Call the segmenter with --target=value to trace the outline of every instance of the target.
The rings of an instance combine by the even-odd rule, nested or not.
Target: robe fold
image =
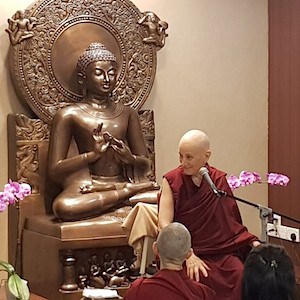
[[[208,287],[203,284],[194,281],[188,278],[185,271],[183,270],[178,271],[163,269],[150,278],[142,278],[138,279],[133,282],[131,288],[127,292],[125,296],[124,300],[169,300],[214,300],[215,293]]]
[[[192,239],[192,246],[195,254],[206,262],[211,269],[207,278],[201,278],[201,281],[211,287],[216,293],[216,299],[229,300],[240,300],[243,266],[242,260],[251,248],[250,244],[259,238],[248,232],[246,227],[242,223],[241,216],[235,200],[227,196],[217,197],[211,190],[207,182],[203,179],[199,187],[194,184],[190,176],[183,174],[183,168],[179,167],[164,175],[170,186],[173,194],[174,206],[174,222],[179,222],[185,225],[191,233]],[[227,182],[225,173],[207,164],[209,174],[217,189],[224,191],[229,195],[233,194]]]

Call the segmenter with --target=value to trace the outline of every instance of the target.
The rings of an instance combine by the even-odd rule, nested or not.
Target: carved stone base
[[[110,280],[117,274],[125,275],[120,271],[129,266],[134,256],[132,248],[127,245],[127,238],[121,227],[121,221],[116,217],[105,215],[85,221],[73,222],[55,222],[51,216],[44,216],[28,218],[23,232],[22,245],[23,276],[29,283],[29,287],[32,292],[42,296],[50,300],[65,299],[80,299],[80,297],[74,298],[80,290],[78,287],[84,288],[85,284],[92,286],[98,287],[101,277],[104,286],[114,283]],[[126,281],[127,287],[130,283]],[[126,207],[124,211],[126,214]]]

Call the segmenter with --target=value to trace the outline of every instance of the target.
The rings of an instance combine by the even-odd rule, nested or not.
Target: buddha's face
[[[86,71],[85,86],[88,93],[96,95],[106,95],[112,92],[115,87],[116,83],[117,71],[117,66],[115,62],[111,61],[96,61],[91,63],[87,66]]]

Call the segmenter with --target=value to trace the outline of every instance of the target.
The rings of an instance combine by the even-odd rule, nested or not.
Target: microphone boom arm
[[[229,194],[224,191],[220,190],[218,190],[219,194],[222,196],[226,196],[230,198],[232,198],[238,201],[259,209],[260,213],[259,215],[261,220],[261,241],[264,242],[268,242],[267,228],[267,224],[271,215],[272,217],[274,213],[284,218],[297,223],[300,224],[300,220],[295,219],[291,217],[285,215],[272,210],[271,208],[245,200],[241,198]]]

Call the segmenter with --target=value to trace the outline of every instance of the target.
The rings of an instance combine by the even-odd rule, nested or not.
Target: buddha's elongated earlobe
[[[87,95],[87,89],[85,84],[83,84],[82,89],[83,100],[84,99],[85,99]]]
[[[78,82],[81,88],[82,92],[83,99],[84,98],[86,97],[87,91],[85,81],[86,77],[82,72],[78,72]]]
[[[84,83],[84,79],[87,77],[81,72],[78,72],[78,76],[77,74],[78,78],[78,83],[81,85],[85,84]]]

